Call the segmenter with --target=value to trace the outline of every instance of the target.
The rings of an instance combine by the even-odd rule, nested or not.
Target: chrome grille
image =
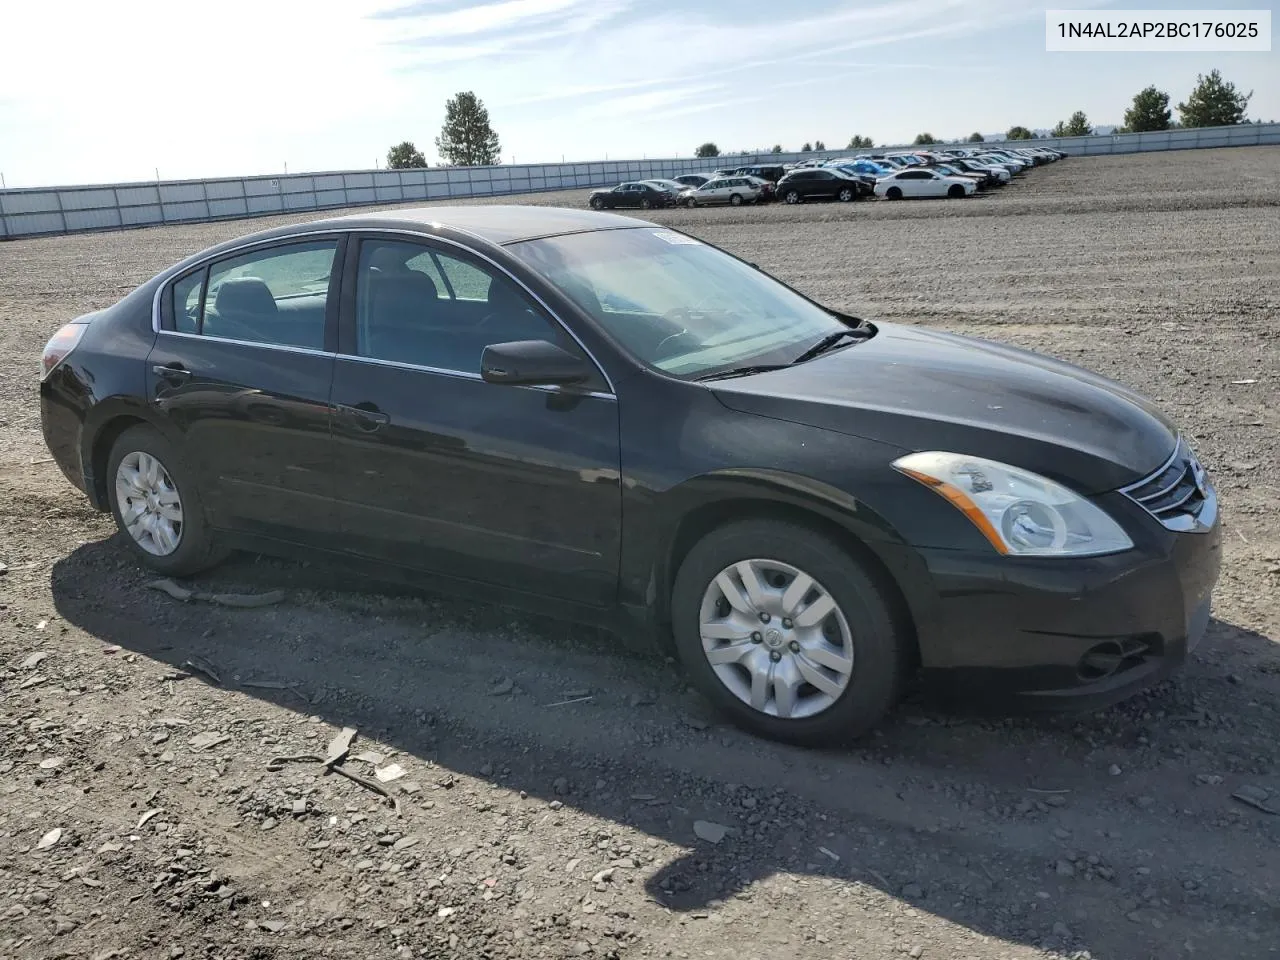
[[[1188,523],[1199,517],[1202,509],[1211,492],[1207,475],[1186,442],[1180,438],[1173,454],[1163,466],[1149,477],[1125,488],[1121,492],[1136,502],[1168,528],[1181,531],[1189,530],[1195,525]]]

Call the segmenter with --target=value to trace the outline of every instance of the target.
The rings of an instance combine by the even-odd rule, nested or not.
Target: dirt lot
[[[1070,160],[1036,171],[994,196],[955,201],[673,211],[653,215],[747,256],[814,295],[866,316],[924,324],[1030,346],[1107,373],[1157,397],[1196,442],[1224,497],[1227,557],[1209,638],[1175,681],[1102,714],[1046,720],[959,717],[909,701],[875,736],[851,752],[806,752],[757,741],[721,724],[661,658],[623,652],[594,631],[420,594],[353,584],[342,572],[240,556],[194,586],[204,590],[285,590],[284,602],[255,610],[177,601],[158,591],[44,456],[36,403],[36,355],[61,320],[109,302],[169,262],[216,241],[268,225],[262,220],[0,244],[0,562],[0,931],[0,958],[600,957],[755,958],[1256,958],[1280,954],[1280,360],[1280,148]],[[351,754],[374,751],[406,772],[388,785],[401,809],[314,761],[270,762],[282,756],[321,755],[341,726],[359,728]],[[532,197],[532,203],[583,204],[579,193]],[[374,763],[350,758],[345,767],[371,779]],[[1243,789],[1270,813],[1232,797]]]

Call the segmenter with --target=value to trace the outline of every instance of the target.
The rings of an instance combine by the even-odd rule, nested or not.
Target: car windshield
[[[849,326],[752,266],[691,237],[665,229],[639,228],[581,233],[513,243],[506,248],[576,303],[625,349],[642,362],[674,376],[690,378],[747,365],[788,363],[823,337]]]

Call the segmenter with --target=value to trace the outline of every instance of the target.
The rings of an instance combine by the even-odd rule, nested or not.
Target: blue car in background
[[[895,166],[864,159],[859,159],[852,162],[840,165],[839,169],[857,174],[870,175],[877,177],[885,176],[895,172]]]

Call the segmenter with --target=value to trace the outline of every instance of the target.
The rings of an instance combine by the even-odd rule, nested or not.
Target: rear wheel
[[[954,184],[948,188],[947,195],[950,198],[961,198],[965,196],[965,191],[962,185]]]
[[[837,199],[841,202],[849,202],[853,200],[855,196],[854,190],[848,187],[844,187],[837,194]]]
[[[185,576],[199,572],[217,563],[223,557],[213,540],[194,475],[177,448],[151,426],[139,425],[123,432],[112,447],[108,462],[108,490],[111,509],[119,529],[125,536],[136,558],[149,568],[168,575]]]
[[[730,196],[729,201],[731,205],[735,206],[739,206],[743,204],[743,199],[741,195],[735,193]]]
[[[887,199],[894,200],[902,199],[903,195],[901,189],[895,186],[888,188],[885,195]]]
[[[878,722],[896,701],[906,674],[908,648],[882,587],[864,565],[828,537],[799,524],[764,519],[740,521],[717,529],[694,546],[681,565],[672,591],[671,612],[677,651],[695,684],[716,706],[743,727],[764,737],[804,744],[839,742],[859,736]]]
[[[651,202],[647,197],[642,199],[640,205],[642,209],[649,210],[652,206]]]
[[[784,197],[784,201],[789,204],[798,204],[802,199],[798,191],[793,189],[785,192]]]
[[[697,201],[693,198],[689,198],[686,203],[687,207],[691,209],[695,208],[697,205]]]

